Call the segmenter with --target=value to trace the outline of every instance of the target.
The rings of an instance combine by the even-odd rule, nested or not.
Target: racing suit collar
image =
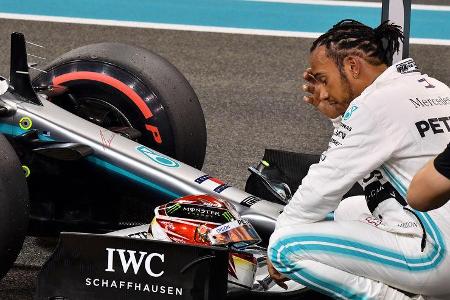
[[[376,78],[374,82],[363,91],[362,95],[363,95],[369,92],[373,89],[375,89],[399,77],[413,73],[420,72],[415,62],[412,58],[406,58],[396,63],[389,67],[377,78]]]

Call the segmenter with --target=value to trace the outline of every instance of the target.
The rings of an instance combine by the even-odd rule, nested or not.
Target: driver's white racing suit
[[[437,299],[450,299],[450,261],[447,250],[450,239],[450,202],[438,209],[425,213],[410,210],[405,200],[407,189],[413,176],[428,161],[442,151],[450,140],[450,89],[444,84],[419,72],[413,60],[406,59],[390,67],[384,72],[352,102],[332,136],[328,150],[323,153],[319,163],[311,167],[298,190],[277,220],[276,230],[270,238],[269,257],[277,270],[294,280],[335,298],[344,299],[409,299],[408,294],[418,294]],[[341,202],[342,197],[356,181],[363,185],[366,197],[352,197]],[[326,221],[326,215],[335,210],[335,221]]]

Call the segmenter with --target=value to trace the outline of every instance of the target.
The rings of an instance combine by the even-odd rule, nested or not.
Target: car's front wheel
[[[0,279],[6,274],[14,262],[22,247],[27,230],[29,215],[29,203],[27,182],[19,160],[14,150],[6,137],[0,134]]]

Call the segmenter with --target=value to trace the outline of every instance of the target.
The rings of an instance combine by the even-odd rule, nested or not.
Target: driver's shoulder
[[[392,82],[389,84],[379,84],[366,90],[356,99],[355,104],[363,105],[367,108],[367,112],[375,118],[387,119],[391,116],[396,119],[402,114],[409,110],[414,108],[411,104],[411,99],[417,96],[418,92],[404,80],[396,80],[396,82]]]
[[[349,123],[362,128],[372,128],[372,130],[382,131],[391,134],[395,131],[398,133],[399,129],[404,126],[398,126],[408,121],[409,117],[403,114],[408,114],[409,99],[406,95],[400,96],[398,89],[387,86],[375,89],[374,89],[362,94],[353,101],[346,112],[346,114],[352,113],[352,119],[349,119]],[[345,113],[343,118],[345,119]]]

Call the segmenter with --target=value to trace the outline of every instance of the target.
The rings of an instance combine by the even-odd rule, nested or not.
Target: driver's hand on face
[[[311,68],[307,68],[303,74],[303,79],[304,77],[305,82],[302,87],[303,91],[310,94],[303,97],[303,99],[305,102],[310,104],[317,108],[318,110],[326,116],[332,119],[336,118],[342,114],[336,110],[336,106],[332,104],[325,99],[321,100],[320,93],[320,89],[319,85],[322,84],[312,75]]]
[[[275,283],[287,291],[288,287],[285,282],[286,281],[291,280],[277,271],[269,259],[267,257],[267,265],[269,274],[274,281],[275,281]]]

